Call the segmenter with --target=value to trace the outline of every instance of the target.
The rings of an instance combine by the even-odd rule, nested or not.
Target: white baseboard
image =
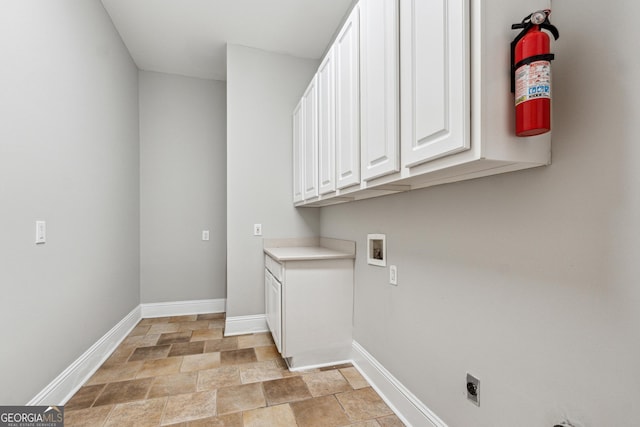
[[[360,345],[355,341],[353,341],[353,364],[404,423],[409,426],[442,427],[448,426],[403,385],[370,354]]]
[[[226,299],[212,299],[210,300],[202,300],[141,304],[136,307],[116,325],[94,344],[30,401],[26,405],[64,405],[95,372],[126,337],[142,318],[160,317],[225,312]]]
[[[95,372],[126,337],[141,319],[141,309],[139,305],[94,344],[30,401],[26,405],[64,405],[76,392]]]
[[[238,316],[234,317],[226,317],[225,328],[225,336],[230,336],[264,332],[269,331],[265,314],[261,315]]]
[[[226,299],[210,299],[206,300],[199,300],[183,301],[156,303],[147,303],[141,304],[142,318],[149,318],[175,316],[186,315],[210,313],[220,313],[225,312]]]
[[[76,360],[30,401],[26,405],[64,405],[95,372],[126,337],[142,318],[224,312],[226,299],[212,300],[186,301],[163,303],[141,304],[134,309]],[[409,426],[448,427],[445,423],[419,400],[356,341],[352,341],[352,361],[354,365],[404,423]],[[268,332],[268,327],[265,315],[226,317],[225,336],[230,336],[263,332]]]

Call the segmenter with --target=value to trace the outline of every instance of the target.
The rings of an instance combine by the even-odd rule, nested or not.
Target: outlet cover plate
[[[469,400],[477,406],[480,406],[479,398],[480,390],[480,383],[479,379],[468,373],[466,375],[466,385],[467,399]]]

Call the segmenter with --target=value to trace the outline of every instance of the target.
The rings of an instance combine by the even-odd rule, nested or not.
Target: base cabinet
[[[311,260],[278,262],[265,255],[265,293],[267,322],[277,347],[292,370],[344,361],[349,359],[352,342],[353,272],[354,259]]]

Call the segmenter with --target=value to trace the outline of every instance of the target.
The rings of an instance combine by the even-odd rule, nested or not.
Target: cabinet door
[[[270,303],[270,314],[271,318],[270,327],[271,332],[278,351],[282,352],[282,331],[281,312],[282,284],[272,277],[270,281],[269,297]]]
[[[293,163],[292,167],[293,173],[293,203],[304,201],[304,197],[302,189],[303,187],[302,166],[303,140],[303,102],[301,100],[294,110],[293,115]]]
[[[359,6],[356,5],[337,37],[334,45],[336,65],[336,158],[337,188],[341,189],[356,184],[360,183],[360,126],[359,109]]]
[[[272,323],[272,318],[273,304],[271,298],[271,275],[265,267],[265,277],[264,281],[265,285],[265,315],[267,324],[270,330],[273,330]]]
[[[311,199],[318,196],[318,141],[317,98],[317,79],[315,75],[303,96],[303,101],[304,105],[303,112],[303,133],[304,137],[303,148],[303,191],[305,200]]]
[[[326,194],[335,191],[335,76],[335,70],[334,51],[332,47],[329,51],[321,64],[318,71],[318,166],[319,194]]]
[[[362,179],[365,181],[399,171],[399,14],[398,0],[361,0],[360,5],[360,44],[361,130]]]
[[[402,144],[402,165],[409,167],[465,150],[470,149],[469,126],[470,115],[469,102],[469,61],[468,0],[407,0],[402,2],[400,10]]]

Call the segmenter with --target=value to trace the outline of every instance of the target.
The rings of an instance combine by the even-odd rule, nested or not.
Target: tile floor
[[[276,426],[321,427],[344,426],[373,427],[404,426],[352,365],[345,365],[290,373],[268,333],[223,337],[224,313],[142,320],[102,366],[70,400],[65,406],[65,426],[222,426],[239,427]]]

